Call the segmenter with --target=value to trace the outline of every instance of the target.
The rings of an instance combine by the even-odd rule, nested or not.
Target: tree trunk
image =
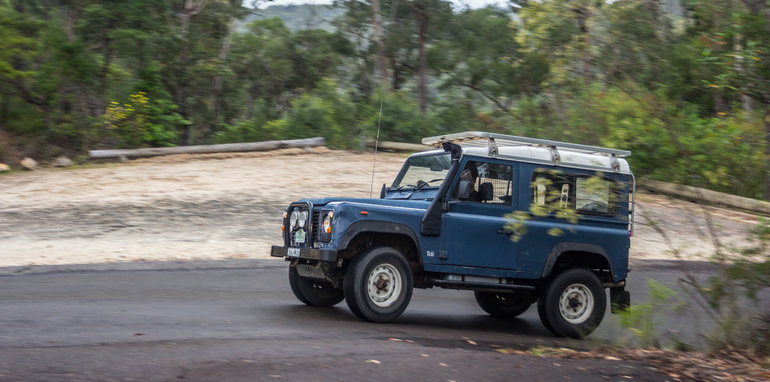
[[[9,96],[6,94],[2,94],[2,98],[0,98],[0,134],[4,133],[3,132],[3,126],[7,125],[8,120],[9,102]]]
[[[734,56],[734,68],[741,78],[747,78],[746,75],[744,54],[744,50],[742,42],[743,37],[740,33],[736,33],[733,38],[733,48],[736,53]],[[743,109],[747,114],[746,118],[750,118],[749,115],[753,109],[753,105],[751,97],[747,93],[747,89],[752,87],[751,84],[744,83],[740,86],[739,95]]]
[[[377,59],[376,63],[379,71],[379,83],[382,84],[383,89],[386,88],[388,77],[387,65],[385,57],[385,50],[383,40],[383,29],[382,25],[379,0],[371,0],[372,8],[372,18],[374,33],[374,38],[377,49]]]
[[[765,185],[765,194],[764,196],[765,200],[770,200],[770,104],[766,104],[765,107],[764,123],[765,135],[765,155],[766,167],[765,178],[766,176]]]
[[[418,5],[414,7],[417,19],[418,35],[418,94],[420,109],[424,114],[427,108],[427,100],[426,77],[427,65],[425,48],[426,42],[426,36],[428,20],[424,7]]]
[[[180,108],[180,113],[184,119],[189,119],[189,109],[187,105],[187,84],[185,83],[187,75],[190,53],[190,25],[193,17],[199,14],[206,6],[207,0],[185,0],[184,8],[180,15],[180,26],[181,50],[179,62],[182,72],[180,77],[182,81],[177,84],[178,88],[177,93],[177,104]],[[181,139],[183,145],[189,145],[191,140],[192,132],[192,127],[189,125],[185,125],[183,131]]]
[[[75,41],[75,32],[74,30],[78,20],[80,12],[80,9],[75,6],[74,4],[70,4],[67,8],[67,15],[65,23],[65,33],[67,41],[71,43]]]
[[[392,74],[391,85],[391,90],[400,90],[402,78],[401,77],[401,70],[395,57],[391,57],[389,60],[390,62],[390,66]]]
[[[563,104],[563,100],[561,99],[561,95],[557,94],[550,94],[550,97],[558,118],[564,127],[563,131],[567,131],[571,130],[569,120],[566,109]]]
[[[41,105],[43,113],[46,129],[45,140],[49,141],[53,138],[54,132],[54,122],[51,113],[51,107],[47,102]],[[44,147],[46,148],[49,146],[47,145]]]
[[[765,9],[767,3],[766,0],[743,0],[744,5],[749,9],[750,13],[754,15],[758,15],[762,13]]]
[[[25,3],[28,0],[13,0],[12,3],[15,10],[19,13],[25,13],[26,10]]]
[[[590,49],[591,45],[591,37],[588,22],[592,14],[590,9],[586,6],[580,6],[574,9],[578,21],[581,37],[583,55],[582,59],[583,63],[583,75],[585,84],[588,85],[591,81],[592,66]]]
[[[208,130],[213,131],[221,124],[222,114],[220,111],[220,99],[224,83],[223,77],[218,75],[214,78],[213,85],[213,93],[210,100],[213,110],[213,118],[210,126]],[[230,49],[232,37],[232,35],[235,29],[237,19],[233,17],[228,24],[228,28],[227,33],[223,40],[223,42],[218,55],[219,60],[224,63]]]
[[[719,89],[714,89],[712,93],[712,96],[714,104],[714,108],[716,113],[721,113],[726,112],[727,107],[725,103],[722,95],[722,91]]]
[[[104,96],[106,95],[108,76],[111,63],[113,56],[113,48],[110,39],[104,38],[103,42],[105,46],[104,61],[99,75],[100,79],[100,86],[99,91],[100,95]]]
[[[185,3],[183,11],[180,16],[181,26],[181,32],[182,40],[187,40],[189,33],[189,26],[192,18],[198,14],[202,11],[206,4],[206,0],[185,0]]]

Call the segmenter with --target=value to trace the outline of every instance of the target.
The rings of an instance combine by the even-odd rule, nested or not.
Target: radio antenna
[[[378,121],[377,130],[374,149],[374,154],[372,174],[369,198],[372,198],[373,188],[375,173],[376,165],[376,161],[380,131],[380,127],[381,123],[382,113],[384,98],[384,93],[381,97],[381,103],[379,113]]]

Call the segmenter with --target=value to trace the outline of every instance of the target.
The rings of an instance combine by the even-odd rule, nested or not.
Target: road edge
[[[255,259],[204,260],[166,261],[144,261],[77,264],[42,265],[20,266],[0,267],[0,277],[38,274],[61,273],[97,272],[136,271],[180,271],[203,270],[232,269],[262,269],[283,267],[286,263],[281,259]]]

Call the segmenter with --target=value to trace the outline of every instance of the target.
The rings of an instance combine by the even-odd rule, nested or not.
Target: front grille
[[[302,203],[295,204],[292,204],[288,210],[289,217],[295,210],[299,213],[305,211],[309,212],[305,225],[301,227],[291,228],[289,221],[287,218],[288,245],[295,247],[302,247],[309,248],[313,246],[313,242],[315,241],[317,236],[316,221],[318,219],[319,213],[315,211],[310,204]],[[302,228],[305,232],[305,239],[303,243],[297,243],[296,239],[297,233]]]
[[[316,209],[312,212],[312,218],[310,221],[311,228],[312,232],[312,239],[315,240],[320,237],[318,235],[319,233],[319,227],[323,224],[320,220],[320,210]]]

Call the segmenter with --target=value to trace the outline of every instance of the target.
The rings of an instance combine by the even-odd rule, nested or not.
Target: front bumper
[[[299,248],[299,256],[289,256],[289,247],[285,246],[272,246],[270,255],[273,257],[282,257],[290,259],[301,259],[318,260],[326,262],[337,262],[338,258],[337,250],[310,248]]]

